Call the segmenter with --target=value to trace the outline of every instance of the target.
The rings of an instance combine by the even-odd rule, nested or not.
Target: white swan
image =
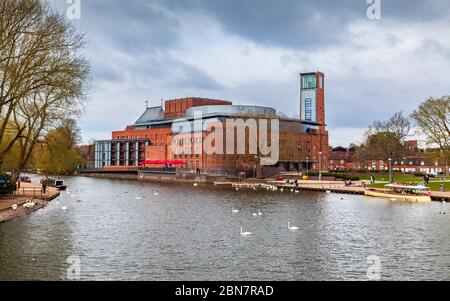
[[[198,183],[194,183],[193,185],[194,187],[198,187]]]
[[[239,188],[237,186],[236,191],[239,191]]]
[[[142,198],[136,195],[135,198],[137,200],[141,200]]]
[[[238,213],[241,211],[239,209],[235,209],[235,208],[233,205],[232,212],[233,213]]]
[[[160,194],[158,192],[154,192],[154,196],[158,196]]]
[[[67,210],[67,206],[65,206],[61,207],[62,210],[65,211]]]
[[[300,230],[299,229],[299,227],[293,226],[291,226],[291,222],[289,222],[288,225],[288,229],[292,231]]]
[[[25,208],[31,209],[35,207],[35,203],[30,200],[27,200],[25,204],[22,206]]]
[[[13,204],[12,207],[13,210],[16,211],[18,207],[18,205],[17,204]]]
[[[260,210],[259,209],[257,213],[255,213],[251,214],[255,217],[260,216],[262,216],[262,211]]]
[[[241,226],[240,232],[241,236],[250,236],[254,233],[248,232],[243,232],[243,228]]]

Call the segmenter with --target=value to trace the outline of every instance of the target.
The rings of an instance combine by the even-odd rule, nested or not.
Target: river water
[[[87,280],[366,280],[379,276],[384,280],[450,280],[450,211],[444,215],[445,205],[440,203],[424,204],[402,203],[351,195],[254,191],[236,191],[231,189],[174,184],[157,184],[128,181],[74,177],[65,179],[73,196],[63,191],[60,198],[51,202],[45,209],[0,225],[0,280],[70,280],[75,269],[76,279]],[[254,234],[249,237],[240,236],[240,226]],[[300,228],[297,232],[288,230],[288,221]],[[242,210],[237,214],[231,214],[233,206]],[[259,217],[252,216],[259,209],[264,214]]]

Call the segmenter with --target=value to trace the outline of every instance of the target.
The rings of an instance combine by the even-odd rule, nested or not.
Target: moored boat
[[[45,184],[50,187],[53,187],[63,191],[67,189],[67,187],[62,179],[58,179],[45,178],[41,180],[41,184]]]
[[[19,182],[26,183],[32,183],[32,181],[30,177],[26,176],[22,176],[19,178]]]
[[[385,185],[386,189],[367,188],[365,191],[365,195],[368,196],[384,198],[397,201],[405,201],[414,202],[427,203],[432,201],[431,196],[431,192],[429,188],[423,185],[419,185],[415,186],[406,184],[400,184],[393,184]]]

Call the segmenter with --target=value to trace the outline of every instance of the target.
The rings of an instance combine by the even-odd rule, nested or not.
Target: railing
[[[19,188],[14,192],[14,196],[34,197],[38,197],[41,198],[45,197],[46,198],[50,197],[50,193],[48,187],[45,193],[43,192],[42,188],[30,187],[22,187],[24,188]]]

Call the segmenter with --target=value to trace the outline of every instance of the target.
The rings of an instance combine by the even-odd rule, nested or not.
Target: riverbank
[[[86,173],[80,174],[80,176],[87,177],[110,179],[125,180],[133,180],[146,182],[165,183],[169,182],[172,183],[186,183],[209,184],[213,184],[218,181],[236,181],[237,177],[233,178],[222,176],[200,175],[188,174],[184,174],[178,175],[174,173],[160,172],[144,172],[146,173],[134,174],[112,173]],[[265,183],[265,179],[259,182]]]
[[[298,186],[287,184],[283,181],[275,181],[271,179],[260,180],[250,179],[243,183],[238,181],[228,180],[224,177],[197,177],[190,179],[181,179],[174,176],[166,175],[156,175],[146,174],[145,176],[117,174],[84,174],[83,176],[89,177],[126,180],[132,180],[148,182],[165,183],[196,183],[200,185],[210,185],[248,189],[259,188],[267,189],[267,187],[261,187],[261,185],[272,185],[287,192],[292,189],[303,191],[327,193],[347,194],[360,195],[364,195],[364,185],[369,185],[370,181],[356,181],[349,187],[345,185],[345,181],[310,181],[300,180]],[[433,201],[450,201],[450,192],[441,192],[433,191],[431,196]]]
[[[41,186],[37,184],[27,183],[21,183],[21,188],[13,196],[9,196],[0,198],[0,223],[8,221],[18,217],[26,215],[46,207],[49,202],[54,199],[60,195],[59,189],[48,187],[46,193],[41,192]],[[34,206],[31,208],[23,207],[28,201],[34,203]],[[15,211],[13,206],[18,205]]]

